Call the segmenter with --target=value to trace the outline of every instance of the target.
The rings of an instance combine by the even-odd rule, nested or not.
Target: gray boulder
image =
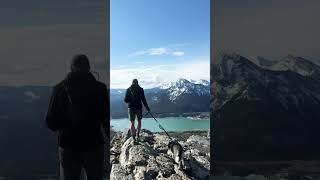
[[[131,137],[124,143],[121,149],[121,153],[119,159],[120,164],[124,167],[131,166],[143,166],[147,165],[147,161],[149,158],[149,156],[151,156],[155,154],[154,150],[149,146],[143,143],[141,143],[138,145],[136,145],[132,146],[132,144],[133,138]]]
[[[210,141],[209,138],[197,135],[194,135],[190,136],[187,140],[187,142],[193,143],[197,143],[205,145],[210,145]]]
[[[143,142],[149,145],[150,146],[154,144],[155,140],[154,141],[154,136],[152,132],[148,130],[144,129],[142,129],[140,133],[140,142]]]
[[[122,136],[122,143],[127,142],[125,141],[131,137],[131,130],[128,128],[127,128],[123,131]]]
[[[209,146],[207,137],[197,136],[192,136],[186,141],[180,139],[179,143],[183,146],[184,150],[183,162],[183,168],[179,167],[179,165],[175,163],[173,158],[167,155],[169,139],[166,135],[159,133],[153,133],[144,129],[140,133],[140,140],[139,144],[132,145],[133,139],[128,128],[121,135],[115,136],[111,142],[111,150],[113,153],[111,160],[112,167],[111,172],[111,180],[120,179],[131,179],[138,180],[142,179],[151,180],[155,179],[168,180],[195,180],[193,179],[205,180],[209,178],[210,165],[209,161],[210,155]]]
[[[154,139],[155,141],[153,145],[153,149],[159,153],[166,153],[168,149],[168,145],[170,140],[168,136],[159,134],[155,134],[157,135],[154,135]]]
[[[114,164],[112,167],[110,175],[110,180],[134,180],[133,174],[128,174],[126,170],[122,167],[121,166],[120,164]]]

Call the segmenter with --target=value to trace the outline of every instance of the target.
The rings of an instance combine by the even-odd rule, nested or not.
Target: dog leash
[[[149,110],[145,115],[146,117],[149,113],[153,119],[157,122],[160,129],[164,131],[169,138],[171,140],[172,140],[171,136],[170,136],[160,123],[153,115]]]
[[[146,117],[149,113],[153,119],[158,123],[160,129],[162,129],[166,134],[169,138],[171,140],[172,140],[171,136],[170,136],[160,123],[153,115],[149,110],[145,115]],[[164,167],[158,163],[157,160],[155,161],[158,166],[159,167]],[[162,168],[160,168],[159,169],[162,173],[163,174]]]

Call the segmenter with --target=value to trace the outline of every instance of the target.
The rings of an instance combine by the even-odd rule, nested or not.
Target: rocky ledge
[[[184,150],[183,161],[183,167],[180,167],[168,153],[168,147],[169,139],[165,134],[159,133],[153,133],[145,129],[142,130],[140,134],[140,142],[136,145],[131,145],[133,140],[130,136],[130,132],[128,129],[123,132],[116,133],[111,142],[111,151],[110,164],[112,165],[111,170],[111,180],[135,180],[139,179],[174,180],[193,180],[197,179],[202,180],[209,180],[210,164],[210,141],[208,137],[204,135],[192,135],[188,131],[189,138],[181,138],[181,133],[175,137],[172,132],[170,135],[181,144]],[[203,134],[207,133],[199,133]]]

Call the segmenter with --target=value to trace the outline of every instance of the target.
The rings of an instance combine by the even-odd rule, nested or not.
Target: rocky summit
[[[201,135],[195,135],[196,133],[186,138],[176,137],[172,138],[180,143],[183,148],[183,153],[182,166],[179,166],[168,152],[168,146],[170,139],[165,134],[159,133],[154,133],[142,128],[140,135],[140,140],[139,144],[133,145],[132,143],[133,139],[130,134],[130,130],[127,129],[123,132],[119,132],[115,134],[111,141],[110,159],[110,163],[112,166],[110,176],[112,180],[136,180],[140,179],[175,180],[193,180],[197,179],[201,180],[205,180],[209,179],[210,165],[210,141],[208,137]]]

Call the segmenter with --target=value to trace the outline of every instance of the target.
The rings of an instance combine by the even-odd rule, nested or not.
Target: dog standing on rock
[[[176,164],[177,163],[179,165],[179,169],[183,169],[183,147],[180,145],[178,141],[174,140],[172,141],[170,141],[168,145],[168,150],[167,154],[173,158]]]

